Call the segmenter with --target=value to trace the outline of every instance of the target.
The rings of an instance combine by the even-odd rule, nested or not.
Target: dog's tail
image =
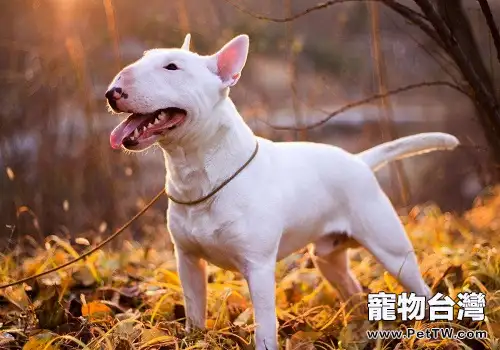
[[[381,144],[362,152],[357,155],[375,171],[387,164],[388,162],[438,150],[451,150],[459,145],[459,140],[455,137],[449,134],[437,132],[422,133],[401,138]]]

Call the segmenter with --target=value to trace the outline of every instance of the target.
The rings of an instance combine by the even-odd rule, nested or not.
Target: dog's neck
[[[168,193],[177,199],[184,201],[194,201],[206,195],[212,191],[220,184],[235,173],[249,158],[255,149],[256,142],[255,135],[243,120],[230,98],[226,97],[217,104],[212,113],[206,120],[216,119],[219,127],[208,133],[198,135],[190,141],[175,145],[169,144],[159,144],[164,152],[167,173],[166,180],[166,185]]]

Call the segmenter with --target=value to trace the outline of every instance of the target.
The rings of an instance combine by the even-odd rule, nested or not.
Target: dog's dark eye
[[[178,70],[177,64],[176,66],[174,63],[171,63],[166,66],[164,68],[168,70]]]

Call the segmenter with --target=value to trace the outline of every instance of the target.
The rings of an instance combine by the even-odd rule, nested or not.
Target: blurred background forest
[[[330,143],[356,153],[388,139],[392,135],[402,136],[427,131],[445,131],[455,134],[466,145],[452,152],[435,153],[407,160],[397,169],[389,167],[378,173],[378,177],[397,207],[404,211],[419,203],[431,201],[447,210],[460,212],[470,207],[475,196],[495,179],[490,174],[491,162],[486,153],[487,146],[472,102],[463,94],[443,86],[423,87],[392,96],[381,103],[377,101],[346,111],[319,127],[300,131],[275,129],[260,120],[279,126],[299,126],[317,122],[344,105],[386,90],[424,81],[455,79],[459,76],[451,63],[438,49],[436,43],[393,11],[382,5],[378,6],[378,22],[366,2],[347,2],[308,14],[292,22],[280,23],[258,19],[238,9],[226,0],[0,0],[2,5],[0,41],[0,228],[3,249],[12,249],[20,237],[42,241],[47,234],[70,235],[83,232],[106,235],[138,210],[139,206],[163,186],[165,172],[161,152],[155,149],[139,155],[126,155],[109,147],[109,133],[122,117],[109,114],[103,97],[107,84],[123,66],[139,58],[145,50],[157,47],[179,47],[186,33],[192,33],[192,50],[204,54],[211,54],[236,34],[248,33],[251,40],[250,56],[239,84],[232,90],[232,96],[241,113],[258,135],[277,140],[305,140]],[[463,4],[480,51],[467,53],[482,58],[495,82],[500,71],[491,37],[476,0],[463,0]],[[239,6],[270,17],[283,17],[303,10],[312,3],[301,0],[266,1],[260,0],[233,1]],[[164,213],[166,201],[162,199],[139,225],[134,224],[129,234],[138,237],[165,234]],[[490,1],[494,17],[500,16],[499,2]],[[383,66],[383,82],[377,75]]]

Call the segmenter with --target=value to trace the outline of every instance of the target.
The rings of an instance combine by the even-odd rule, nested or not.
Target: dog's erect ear
[[[181,47],[181,49],[189,51],[190,50],[190,46],[191,34],[188,33],[185,37],[184,41]]]
[[[246,35],[239,35],[230,41],[216,53],[210,57],[210,68],[220,77],[224,87],[229,87],[235,85],[239,79],[247,58],[249,47],[249,37]]]

